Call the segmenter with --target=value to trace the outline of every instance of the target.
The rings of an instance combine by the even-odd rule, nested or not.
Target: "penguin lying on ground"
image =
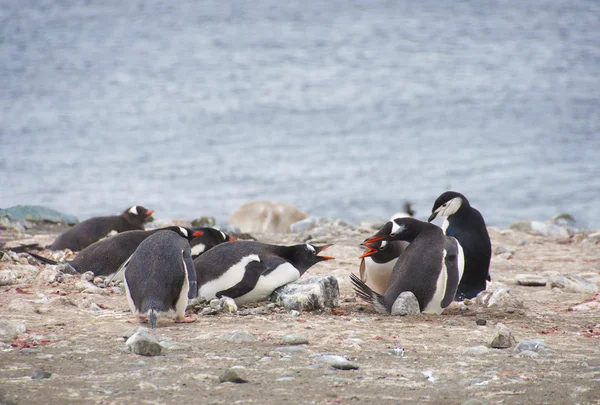
[[[145,221],[149,218],[153,211],[140,206],[133,206],[125,210],[120,216],[107,216],[90,218],[74,226],[59,236],[49,248],[52,250],[58,250],[69,249],[73,251],[79,251],[110,234],[112,232],[123,232],[133,230],[143,230]]]
[[[162,230],[151,235],[142,241],[131,257],[123,264],[122,268],[128,304],[131,310],[136,316],[137,321],[141,321],[143,315],[147,315],[150,326],[154,328],[157,322],[157,314],[175,310],[175,322],[193,322],[194,318],[186,318],[185,314],[188,298],[193,298],[197,296],[197,282],[189,242],[173,231]]]
[[[464,195],[451,190],[440,195],[433,205],[432,213],[428,220],[430,222],[440,215],[446,217],[442,228],[447,236],[451,236],[457,239],[464,251],[465,263],[464,273],[460,282],[455,299],[460,300],[473,298],[480,292],[486,289],[486,280],[491,281],[489,271],[491,256],[491,241],[483,218],[479,211],[470,206],[469,202]]]
[[[302,244],[290,246],[271,245],[253,241],[238,241],[234,243],[226,243],[216,246],[194,260],[199,289],[199,296],[209,299],[226,296],[234,299],[237,304],[243,304],[262,301],[268,298],[276,288],[296,280],[313,265],[321,261],[334,259],[328,256],[317,256],[320,252],[333,245],[327,245],[321,247],[309,244]]]
[[[361,255],[360,272],[360,279],[375,292],[380,294],[384,294],[388,287],[390,277],[394,267],[399,257],[409,244],[407,241],[395,241],[389,242],[382,240],[368,245],[363,245],[368,249]]]
[[[195,228],[196,231],[202,232],[202,236],[195,238],[190,241],[192,256],[194,259],[203,253],[215,246],[222,243],[232,241],[236,241],[237,239],[229,236],[229,235],[217,229],[208,227],[204,227],[202,228]]]
[[[83,273],[90,271],[96,276],[106,276],[115,273],[119,268],[134,252],[141,242],[154,233],[165,230],[170,230],[190,241],[202,236],[202,231],[194,231],[188,228],[177,226],[168,227],[145,231],[140,230],[123,232],[96,242],[81,250],[73,260],[66,263],[79,273]],[[27,253],[40,260],[46,263],[55,265],[63,262],[58,262],[27,251]]]
[[[363,242],[367,245],[380,241],[401,240],[411,242],[399,257],[391,276],[388,287],[384,295],[375,292],[352,273],[351,278],[355,290],[360,297],[373,304],[375,310],[380,313],[390,313],[393,305],[400,294],[405,291],[411,291],[417,298],[421,312],[439,314],[452,302],[463,271],[464,263],[461,245],[454,238],[445,236],[440,228],[434,225],[411,218],[398,218],[389,222],[376,234]]]

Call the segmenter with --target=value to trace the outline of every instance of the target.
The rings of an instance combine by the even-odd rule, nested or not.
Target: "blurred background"
[[[600,2],[579,0],[431,1],[296,1],[262,0],[228,2],[180,0],[172,2],[153,0],[107,1],[7,0],[0,2],[0,209],[19,204],[44,205],[83,218],[115,214],[136,203],[155,210],[157,218],[191,219],[210,214],[226,224],[229,213],[243,202],[260,199],[287,202],[314,216],[329,216],[355,223],[367,218],[386,217],[401,209],[405,199],[413,202],[418,218],[426,219],[437,196],[450,188],[465,194],[490,225],[504,227],[517,220],[545,220],[564,211],[574,216],[580,226],[600,227]]]

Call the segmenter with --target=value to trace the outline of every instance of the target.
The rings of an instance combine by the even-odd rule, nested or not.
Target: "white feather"
[[[188,233],[186,229],[182,227],[178,227],[182,235],[187,238],[188,237]]]
[[[183,265],[185,275],[184,276],[184,283],[175,307],[175,313],[176,317],[179,321],[183,320],[185,316],[185,311],[187,306],[188,300],[189,284],[188,273],[188,269],[185,260],[183,260],[183,251],[181,257]]]
[[[382,295],[386,292],[391,274],[398,259],[391,260],[390,262],[384,263],[378,263],[369,257],[365,257],[365,273],[363,281],[374,291]]]
[[[261,275],[253,290],[242,296],[233,299],[239,305],[254,302],[259,302],[268,298],[275,289],[281,286],[294,281],[300,277],[300,272],[292,265],[286,262],[280,265],[265,276]]]
[[[137,206],[132,206],[129,210],[130,213],[134,215],[138,215]]]
[[[253,261],[261,262],[259,256],[255,254],[251,254],[242,258],[239,262],[230,267],[226,272],[222,274],[217,278],[210,281],[200,287],[199,292],[199,296],[203,297],[208,300],[215,298],[217,292],[228,289],[239,283],[242,279],[245,273],[245,268],[247,264]]]
[[[191,252],[193,256],[196,256],[202,254],[205,250],[207,245],[200,243],[191,248]]]
[[[443,310],[441,303],[444,297],[446,289],[447,281],[447,271],[445,263],[446,252],[444,249],[442,259],[440,272],[438,276],[436,284],[435,291],[431,300],[426,306],[422,312],[425,313],[436,314],[440,314]]]

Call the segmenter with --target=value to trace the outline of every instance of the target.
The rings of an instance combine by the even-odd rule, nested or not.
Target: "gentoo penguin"
[[[432,209],[432,213],[428,220],[430,222],[440,215],[446,217],[442,226],[445,234],[456,238],[464,250],[465,262],[465,268],[455,299],[460,300],[473,298],[480,292],[486,289],[486,280],[491,281],[489,271],[491,256],[491,243],[484,219],[478,210],[470,206],[469,202],[465,196],[457,192],[449,191],[440,195],[435,202]]]
[[[153,211],[140,206],[133,206],[125,210],[120,216],[107,216],[90,218],[74,226],[59,236],[50,247],[51,250],[71,249],[73,251],[79,251],[99,240],[114,232],[121,232],[133,230],[143,230],[145,221],[149,218]]]
[[[224,243],[216,246],[194,260],[199,289],[199,295],[207,299],[218,298],[226,296],[234,299],[237,304],[242,304],[261,301],[267,299],[276,288],[296,280],[313,265],[321,261],[334,259],[328,256],[318,256],[319,253],[333,245],[327,245],[321,247],[309,244],[302,244],[290,246],[282,246],[266,244],[254,241],[237,241],[233,243]]]
[[[361,255],[360,272],[360,279],[375,292],[383,295],[387,289],[390,277],[398,258],[406,248],[409,243],[405,241],[394,241],[390,242],[382,240],[368,245],[363,245],[368,249]]]
[[[208,227],[202,228],[195,228],[196,231],[202,232],[201,236],[195,238],[190,241],[190,245],[192,250],[192,256],[194,259],[204,252],[221,243],[231,241],[235,241],[236,238],[231,237],[227,234],[217,229]]]
[[[417,298],[421,312],[438,314],[452,302],[464,267],[464,260],[461,246],[454,238],[445,236],[439,227],[413,218],[397,218],[387,223],[377,234],[363,242],[368,245],[382,240],[386,241],[401,240],[411,242],[399,257],[393,270],[386,293],[382,295],[373,291],[355,275],[351,275],[355,290],[360,297],[372,303],[376,311],[383,313],[390,313],[393,305],[398,296],[405,291],[411,291]]]
[[[171,230],[189,241],[202,235],[202,231],[194,231],[188,228],[177,226],[168,227],[145,231],[138,230],[123,232],[107,238],[98,241],[81,250],[73,260],[67,263],[79,273],[84,273],[90,271],[96,276],[107,276],[116,272],[119,268],[134,252],[141,242],[154,233],[165,230]],[[30,252],[27,253],[49,264],[59,264],[59,262],[44,258]]]
[[[122,268],[128,304],[138,321],[142,320],[142,315],[147,315],[151,327],[155,328],[158,313],[175,310],[175,322],[188,322],[194,319],[184,317],[188,299],[197,297],[197,284],[189,242],[173,231],[162,230],[147,237],[124,264]]]

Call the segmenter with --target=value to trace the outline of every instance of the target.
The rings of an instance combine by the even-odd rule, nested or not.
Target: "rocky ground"
[[[163,350],[159,356],[141,356],[130,352],[125,342],[137,327],[126,322],[131,317],[123,291],[116,287],[94,288],[78,275],[62,274],[55,266],[43,265],[24,254],[0,254],[0,400],[1,404],[121,404],[125,403],[278,404],[395,404],[399,403],[464,404],[600,404],[600,297],[600,234],[591,232],[552,237],[536,236],[521,231],[490,229],[494,252],[491,270],[493,282],[478,301],[452,304],[441,316],[425,315],[401,317],[381,316],[354,298],[348,275],[358,271],[360,249],[358,245],[371,231],[339,225],[301,233],[254,236],[261,241],[284,244],[311,241],[336,244],[327,252],[337,259],[316,265],[305,275],[334,275],[339,281],[341,298],[339,308],[295,314],[272,304],[241,308],[238,312],[201,316],[192,324],[175,324],[169,319],[160,319],[158,328],[151,332],[160,342]],[[4,232],[0,238],[8,247],[23,243],[49,244],[61,229],[45,228],[18,233]],[[219,381],[234,378],[237,373],[240,383]]]

